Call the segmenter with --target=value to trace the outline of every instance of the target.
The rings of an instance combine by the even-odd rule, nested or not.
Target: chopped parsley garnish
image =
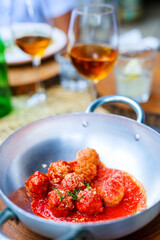
[[[91,186],[89,186],[89,182],[88,184],[85,180],[84,183],[88,190],[91,190]]]
[[[64,199],[65,196],[60,194],[60,192],[58,188],[54,187],[52,187],[52,189],[56,189],[58,193],[58,196],[60,200],[61,202],[63,198]]]
[[[79,198],[77,198],[78,193],[80,192],[81,188],[78,188],[78,190],[73,189],[73,192],[69,191],[66,193],[70,196],[72,196],[72,199],[78,201],[82,199],[84,197],[82,196]]]

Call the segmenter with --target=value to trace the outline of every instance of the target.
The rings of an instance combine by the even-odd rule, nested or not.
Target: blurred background
[[[158,30],[160,23],[159,13],[160,11],[160,2],[155,0],[150,1],[148,0],[130,0],[132,1],[126,0],[119,0],[118,3],[118,14],[120,22],[120,33],[127,31],[133,28],[138,28],[142,33],[144,37],[152,35],[156,37],[160,40],[160,33]]]
[[[66,107],[67,101],[64,100],[65,93],[68,97],[72,94],[77,94],[77,100],[79,103],[79,108],[74,106],[73,101],[69,102],[69,107],[63,108],[62,112],[75,111],[83,111],[90,100],[82,102],[82,99],[89,99],[85,91],[88,86],[87,80],[76,74],[78,74],[75,69],[68,71],[69,75],[69,78],[74,78],[73,81],[61,81],[60,71],[62,66],[62,75],[68,68],[68,58],[66,61],[64,66],[64,58],[56,55],[63,50],[66,50],[67,42],[67,35],[70,19],[72,9],[77,5],[91,3],[99,3],[101,2],[113,4],[116,9],[119,28],[120,43],[124,41],[124,45],[132,42],[135,46],[137,40],[145,38],[145,43],[157,50],[159,49],[160,37],[160,32],[159,28],[160,24],[160,19],[159,15],[160,11],[160,1],[152,0],[153,1],[145,0],[67,0],[69,1],[61,0],[57,1],[47,0],[40,0],[38,1],[40,5],[38,18],[40,22],[45,22],[50,24],[54,28],[56,28],[61,31],[53,33],[55,38],[47,49],[45,55],[41,57],[42,62],[39,68],[39,71],[36,76],[32,65],[30,56],[17,47],[13,38],[11,27],[16,18],[23,22],[26,17],[23,7],[23,2],[27,2],[28,6],[28,12],[31,12],[30,5],[36,0],[0,0],[0,14],[1,18],[0,25],[0,33],[5,49],[5,58],[7,70],[8,81],[11,92],[12,109],[15,110],[24,108],[24,102],[19,101],[18,95],[22,99],[24,95],[29,95],[30,92],[35,90],[35,82],[38,74],[39,75],[40,81],[45,89],[50,91],[46,94],[50,96],[45,103],[45,107],[51,106],[46,111],[48,116],[50,113],[50,109],[56,108],[55,114],[61,113],[60,109],[62,105]],[[115,81],[112,77],[113,70],[108,78],[98,84],[98,92],[100,96],[115,93]],[[155,86],[156,96],[153,100],[152,93],[149,103],[150,110],[157,101],[157,99],[159,88],[159,81],[156,77],[157,82]],[[55,88],[60,85],[62,89],[58,88],[61,93]],[[62,97],[58,98],[56,94],[62,94]],[[61,103],[61,106],[56,106],[57,102]],[[70,90],[64,93],[62,90]],[[81,99],[82,107],[81,107],[79,99]],[[144,105],[144,109],[146,106],[148,112],[148,106]],[[37,118],[42,115],[38,113]],[[156,74],[159,74],[158,69]]]
[[[123,33],[134,28],[138,28],[142,33],[144,37],[152,35],[156,37],[160,40],[160,30],[159,32],[160,20],[159,16],[160,10],[160,1],[156,0],[151,0],[153,1],[147,0],[111,0],[109,1],[105,0],[95,1],[97,0],[88,1],[82,0],[84,1],[78,0],[79,4],[83,2],[101,2],[114,4],[117,8],[117,13],[119,22],[119,26],[120,28],[118,32]]]

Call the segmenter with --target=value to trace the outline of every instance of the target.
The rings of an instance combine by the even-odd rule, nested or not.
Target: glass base
[[[75,91],[81,91],[85,90],[88,86],[89,84],[87,80],[86,79],[78,80],[76,81],[63,78],[62,80],[61,78],[61,86],[64,88]]]
[[[46,100],[46,93],[42,92],[38,93],[37,93],[30,97],[26,102],[27,106],[31,107],[41,103],[42,102]]]
[[[149,94],[145,93],[147,94],[140,95],[142,96],[133,97],[133,99],[140,103],[144,103],[148,101],[149,99]]]
[[[131,98],[139,103],[144,103],[148,101],[150,96],[150,94],[149,93],[145,93],[139,96],[134,96],[126,94],[122,94],[121,92],[117,92],[118,96],[119,95],[125,96]]]

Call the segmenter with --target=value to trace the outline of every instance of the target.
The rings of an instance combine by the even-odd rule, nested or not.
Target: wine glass
[[[91,94],[92,100],[97,97],[96,84],[101,80],[108,76],[109,73],[112,69],[117,58],[118,52],[118,31],[116,13],[113,5],[100,3],[98,4],[79,5],[72,11],[69,29],[68,34],[68,52],[70,56],[71,62],[78,72],[90,81],[91,90]]]
[[[47,48],[51,42],[52,34],[52,26],[48,23],[43,22],[45,23],[40,22],[37,12],[42,10],[40,9],[41,5],[38,2],[38,0],[23,0],[23,11],[24,11],[26,15],[23,20],[22,22],[13,22],[12,25],[12,31],[14,40],[17,46],[24,52],[30,55],[32,59],[32,64],[35,69],[36,78],[37,80],[35,84],[35,88],[36,88],[35,92],[27,101],[27,105],[29,106],[33,106],[45,100],[46,98],[46,94],[44,88],[42,88],[39,76],[38,66],[39,67],[41,63],[41,59],[44,55]]]

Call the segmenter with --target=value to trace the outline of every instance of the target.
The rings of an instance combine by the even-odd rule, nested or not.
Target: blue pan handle
[[[105,103],[118,102],[124,103],[132,107],[132,108],[136,113],[137,117],[136,121],[139,123],[144,123],[144,121],[145,117],[144,112],[140,105],[137,102],[130,98],[124,96],[116,95],[109,95],[111,96],[106,96],[98,98],[91,103],[87,108],[85,112],[87,113],[92,112],[98,107],[103,104]]]
[[[67,234],[65,234],[65,235],[61,237],[56,239],[57,240],[93,240],[94,238],[92,234],[92,232],[91,234],[88,230],[82,229],[78,229],[80,230],[72,230]]]
[[[8,208],[4,209],[4,210],[0,212],[0,240],[11,240],[9,238],[5,237],[2,233],[1,228],[3,223],[7,221],[8,219],[12,219],[16,218],[15,214]]]
[[[89,240],[93,240],[93,238],[92,234],[88,231],[84,229],[74,229],[76,230],[72,230],[67,234],[59,238],[56,239],[59,240],[83,240],[81,239]],[[2,224],[8,220],[9,219],[17,219],[17,218],[14,213],[13,213],[11,209],[7,208],[6,209],[0,212],[0,240],[12,240],[8,238],[3,235],[1,230]]]

